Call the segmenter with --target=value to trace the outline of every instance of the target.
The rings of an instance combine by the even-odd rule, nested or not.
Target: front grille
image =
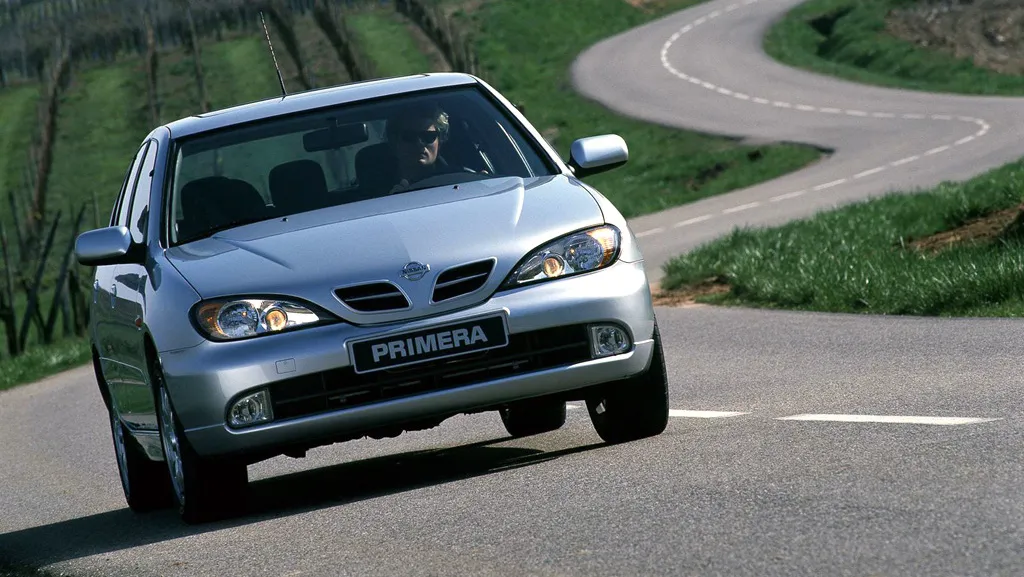
[[[379,282],[336,289],[335,293],[342,302],[354,310],[361,312],[378,312],[407,309],[411,306],[404,294],[393,283]]]
[[[442,272],[436,279],[432,297],[433,302],[440,302],[474,292],[484,286],[495,264],[493,258],[489,260],[453,267]]]
[[[591,359],[590,346],[585,326],[579,325],[510,335],[510,342],[506,347],[451,359],[434,361],[411,366],[359,375],[350,367],[279,381],[269,386],[275,420],[287,419],[344,409],[482,382],[566,365]]]

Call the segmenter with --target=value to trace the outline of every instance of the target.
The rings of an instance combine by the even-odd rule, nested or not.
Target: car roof
[[[454,72],[428,73],[399,77],[382,78],[293,93],[187,117],[165,124],[172,138],[178,138],[235,125],[327,106],[404,93],[440,88],[477,84],[477,79],[469,74]]]

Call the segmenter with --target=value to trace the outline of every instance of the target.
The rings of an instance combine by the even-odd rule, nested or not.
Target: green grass
[[[89,343],[83,338],[74,338],[48,345],[35,346],[20,356],[13,358],[5,357],[0,360],[0,390],[11,388],[18,385],[29,383],[62,371],[77,367],[89,362],[90,356]]]
[[[0,91],[0,203],[0,214],[4,215],[4,225],[9,227],[11,223],[7,194],[13,188],[21,189],[24,185],[24,171],[28,163],[28,150],[36,124],[36,112],[40,94],[38,85],[26,85]]]
[[[347,18],[348,25],[353,32],[358,47],[374,66],[377,77],[400,76],[434,71],[434,66],[426,54],[419,49],[405,22],[393,10],[374,10],[362,11]]]
[[[1024,234],[1005,235],[993,242],[956,245],[935,254],[905,248],[908,242],[956,227],[985,214],[1024,203],[1024,158],[963,183],[945,183],[932,190],[906,195],[895,194],[855,204],[776,228],[739,230],[666,263],[663,289],[688,288],[709,280],[729,284],[729,293],[707,298],[706,302],[801,310],[939,316],[1024,316]]]
[[[578,95],[572,88],[568,70],[576,56],[590,45],[670,11],[699,3],[695,0],[676,0],[662,3],[656,11],[640,11],[622,0],[580,0],[571,3],[546,0],[490,1],[464,17],[472,21],[483,76],[515,102],[524,104],[527,116],[548,137],[565,160],[573,139],[604,133],[616,133],[624,138],[630,150],[630,161],[621,168],[587,179],[629,217],[650,213],[774,178],[803,167],[820,157],[818,150],[795,145],[740,146],[735,141],[654,125],[620,116]]]
[[[812,0],[795,8],[771,28],[764,41],[764,47],[770,55],[785,64],[864,83],[936,92],[990,95],[1024,95],[1024,76],[1002,74],[992,70],[976,66],[968,59],[960,59],[947,52],[919,47],[886,32],[885,17],[890,8],[913,3],[913,0]],[[829,35],[822,34],[811,25],[811,21],[830,14],[837,14],[839,10],[849,10],[836,21]]]

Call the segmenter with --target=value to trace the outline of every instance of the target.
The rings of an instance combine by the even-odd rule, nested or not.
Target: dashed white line
[[[682,221],[678,222],[673,225],[673,228],[678,228],[687,226],[701,222],[709,220],[712,218],[712,215],[704,215],[692,218]]]
[[[659,227],[635,234],[635,237],[640,238],[664,232],[664,228]]]
[[[1001,419],[998,418],[945,417],[929,416],[868,415],[846,414],[801,414],[791,416],[775,418],[778,420],[850,422],[863,423],[888,423],[942,425],[947,426],[989,422]]]
[[[819,191],[834,187],[852,180],[863,178],[883,171],[888,167],[898,167],[918,160],[924,156],[934,155],[968,143],[987,134],[991,127],[985,120],[973,117],[939,114],[927,115],[919,113],[906,113],[898,115],[890,112],[871,112],[853,109],[843,109],[832,107],[822,108],[806,104],[794,104],[779,100],[772,100],[735,91],[689,75],[674,68],[669,59],[669,49],[682,36],[695,28],[724,14],[739,9],[740,3],[734,3],[722,10],[716,10],[683,26],[664,43],[661,50],[661,60],[663,67],[676,76],[691,83],[736,99],[785,109],[832,114],[843,114],[856,117],[871,117],[881,119],[899,118],[910,120],[932,119],[942,121],[951,121],[972,122],[981,128],[973,135],[962,138],[949,145],[939,146],[924,153],[900,159],[882,166],[863,171],[850,178],[844,178],[815,186],[810,190]],[[808,193],[806,189],[772,197],[769,202],[777,202],[798,197]],[[722,214],[729,214],[760,206],[762,202],[754,202],[722,210]],[[712,218],[710,214],[676,223],[671,228],[682,227]],[[666,229],[659,227],[635,235],[641,237],[662,233]],[[761,0],[743,0],[742,5],[749,6]]]
[[[746,412],[709,411],[691,410],[678,410],[673,409],[669,410],[669,417],[695,418],[720,418],[737,416],[751,414]]]
[[[773,197],[769,200],[772,202],[777,202],[794,198],[804,195],[808,191],[804,190],[792,192]]]
[[[843,184],[849,180],[844,178],[840,179],[824,184],[818,185],[812,188],[813,191],[818,191],[822,190]]]
[[[746,210],[762,205],[760,202],[752,202],[745,204],[741,205],[722,210],[722,214],[729,214]]]
[[[920,159],[921,156],[915,155],[891,162],[889,165],[895,167],[910,163]]]
[[[857,174],[852,178],[858,179],[873,175],[883,171],[887,168],[884,167],[879,167],[868,170],[866,170]]]

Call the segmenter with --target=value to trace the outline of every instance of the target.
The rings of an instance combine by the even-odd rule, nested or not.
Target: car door
[[[131,343],[126,337],[123,315],[124,306],[121,301],[126,298],[128,291],[119,272],[120,264],[103,267],[110,270],[101,282],[101,288],[107,287],[109,296],[106,303],[100,298],[98,305],[109,304],[103,331],[106,342],[107,363],[113,366],[116,375],[113,381],[109,381],[112,399],[122,417],[126,417],[131,401],[130,397],[132,389],[127,384],[133,379],[128,363],[131,357]],[[136,156],[125,184],[125,192],[117,211],[115,226],[127,226],[130,216],[131,202],[133,198],[139,173],[149,144],[148,140],[140,148]]]
[[[116,265],[96,266],[90,311],[93,321],[95,345],[99,357],[102,374],[111,394],[112,401],[119,411],[123,376],[121,368],[121,360],[123,356],[123,348],[119,343],[118,332],[115,321],[116,296],[117,292],[115,281]],[[127,220],[131,194],[145,149],[144,144],[133,157],[123,180],[122,186],[110,217],[109,226],[115,226]]]
[[[149,285],[149,272],[146,264],[124,263],[116,266],[114,274],[114,286],[119,290],[116,298],[115,321],[122,353],[119,360],[122,373],[121,410],[123,419],[132,426],[155,430],[156,424],[152,395],[148,383],[142,323],[145,313],[145,302]],[[135,243],[145,243],[154,169],[158,150],[158,142],[150,141],[133,186],[130,205],[125,223]]]

